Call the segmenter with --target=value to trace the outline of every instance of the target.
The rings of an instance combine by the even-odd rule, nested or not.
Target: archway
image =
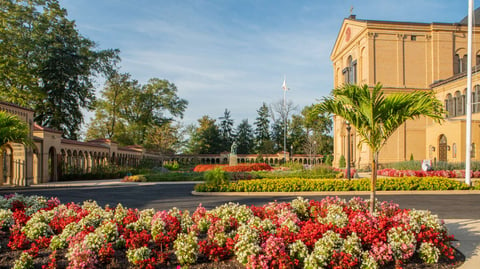
[[[13,149],[8,145],[7,145],[2,148],[2,161],[0,169],[2,169],[2,178],[0,178],[0,179],[3,183],[12,184],[12,180],[13,162]]]
[[[55,172],[57,171],[56,166],[57,165],[56,162],[57,158],[56,157],[56,151],[54,147],[52,147],[49,149],[48,158],[48,180],[49,182],[56,181],[56,177]]]
[[[447,140],[446,136],[442,134],[439,138],[438,151],[438,161],[446,162],[447,160]]]

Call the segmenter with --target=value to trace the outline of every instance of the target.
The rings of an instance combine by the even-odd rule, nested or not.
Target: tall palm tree
[[[11,114],[4,111],[0,111],[0,147],[10,142],[20,143],[26,145],[32,145],[33,143],[29,135],[29,129],[27,123],[16,116]],[[0,150],[1,153],[1,147]]]
[[[377,171],[378,154],[389,138],[406,120],[418,118],[423,115],[430,118],[437,122],[442,122],[444,112],[442,104],[434,95],[432,91],[415,91],[408,93],[384,95],[381,83],[370,89],[367,85],[359,86],[357,85],[347,84],[334,90],[332,96],[325,97],[322,102],[315,106],[315,113],[332,113],[343,118],[347,121],[354,127],[361,138],[359,144],[364,143],[368,145],[370,149],[371,171],[372,169],[370,186],[371,190],[370,199],[370,209],[373,213],[375,209],[375,202]]]

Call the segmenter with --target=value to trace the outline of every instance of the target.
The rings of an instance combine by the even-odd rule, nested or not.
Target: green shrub
[[[325,165],[332,166],[333,160],[332,154],[331,156],[330,154],[326,156],[325,161],[324,160]]]
[[[392,163],[382,164],[381,167],[386,168],[391,168],[399,170],[421,170],[421,166],[422,162],[421,161],[409,160],[411,161],[407,161]]]
[[[178,162],[176,161],[166,161],[163,163],[163,167],[171,171],[175,171],[179,170],[180,166]]]
[[[207,184],[218,185],[216,186],[226,183],[228,183],[229,180],[228,179],[226,172],[224,171],[220,168],[215,168],[215,169],[207,171],[204,174],[204,179]]]
[[[303,164],[301,163],[291,161],[286,163],[283,166],[288,168],[292,170],[303,170]]]
[[[148,182],[173,181],[203,181],[203,174],[201,173],[195,173],[191,172],[187,173],[176,172],[173,172],[169,173],[156,173],[144,175]]]
[[[414,157],[412,152],[410,156],[410,161],[414,161]]]
[[[345,168],[346,166],[346,161],[344,155],[341,155],[339,161],[339,168]]]

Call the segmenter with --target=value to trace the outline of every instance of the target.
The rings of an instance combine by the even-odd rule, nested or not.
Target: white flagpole
[[[465,175],[465,184],[471,185],[471,177],[470,173],[471,169],[471,144],[472,112],[472,50],[472,32],[473,22],[473,0],[469,0],[468,5],[468,31],[467,62],[467,79],[466,116],[466,146]]]
[[[287,124],[287,117],[286,112],[287,114],[286,107],[286,92],[288,88],[287,89],[286,82],[286,76],[284,76],[284,80],[282,88],[283,88],[284,94],[283,106],[284,108],[284,144],[283,148],[284,152],[284,160],[286,164],[287,159],[286,158],[286,142]]]

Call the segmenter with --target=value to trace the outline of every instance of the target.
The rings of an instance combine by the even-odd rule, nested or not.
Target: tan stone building
[[[399,93],[417,90],[434,91],[438,99],[443,102],[448,113],[443,124],[439,125],[425,118],[407,122],[397,130],[380,152],[379,163],[388,163],[409,160],[412,155],[415,160],[429,159],[433,161],[465,162],[465,124],[467,44],[467,26],[462,23],[424,23],[360,20],[353,15],[344,20],[331,54],[334,74],[334,87],[340,87],[343,83],[366,84],[372,87],[380,82],[387,93]],[[339,160],[342,155],[346,157],[348,146],[350,147],[352,165],[361,168],[370,165],[369,148],[365,145],[357,146],[359,140],[353,128],[351,132],[351,145],[347,145],[347,134],[345,122],[341,117],[334,117],[334,165],[338,165]],[[478,144],[480,140],[480,74],[475,72],[473,78],[474,89],[472,96],[473,107],[472,142],[472,159],[479,160]],[[473,53],[473,66],[480,65],[480,26],[475,26],[474,30]]]
[[[19,185],[28,185],[61,180],[62,175],[75,174],[83,174],[92,172],[106,165],[116,165],[120,167],[134,167],[142,161],[162,162],[165,156],[146,152],[142,147],[136,146],[121,147],[111,140],[103,139],[85,142],[76,141],[62,138],[62,132],[35,124],[33,120],[34,111],[13,104],[0,101],[0,110],[13,114],[26,121],[30,130],[30,135],[34,141],[35,147],[28,147],[15,143],[8,143],[2,146],[0,157],[0,184]]]

